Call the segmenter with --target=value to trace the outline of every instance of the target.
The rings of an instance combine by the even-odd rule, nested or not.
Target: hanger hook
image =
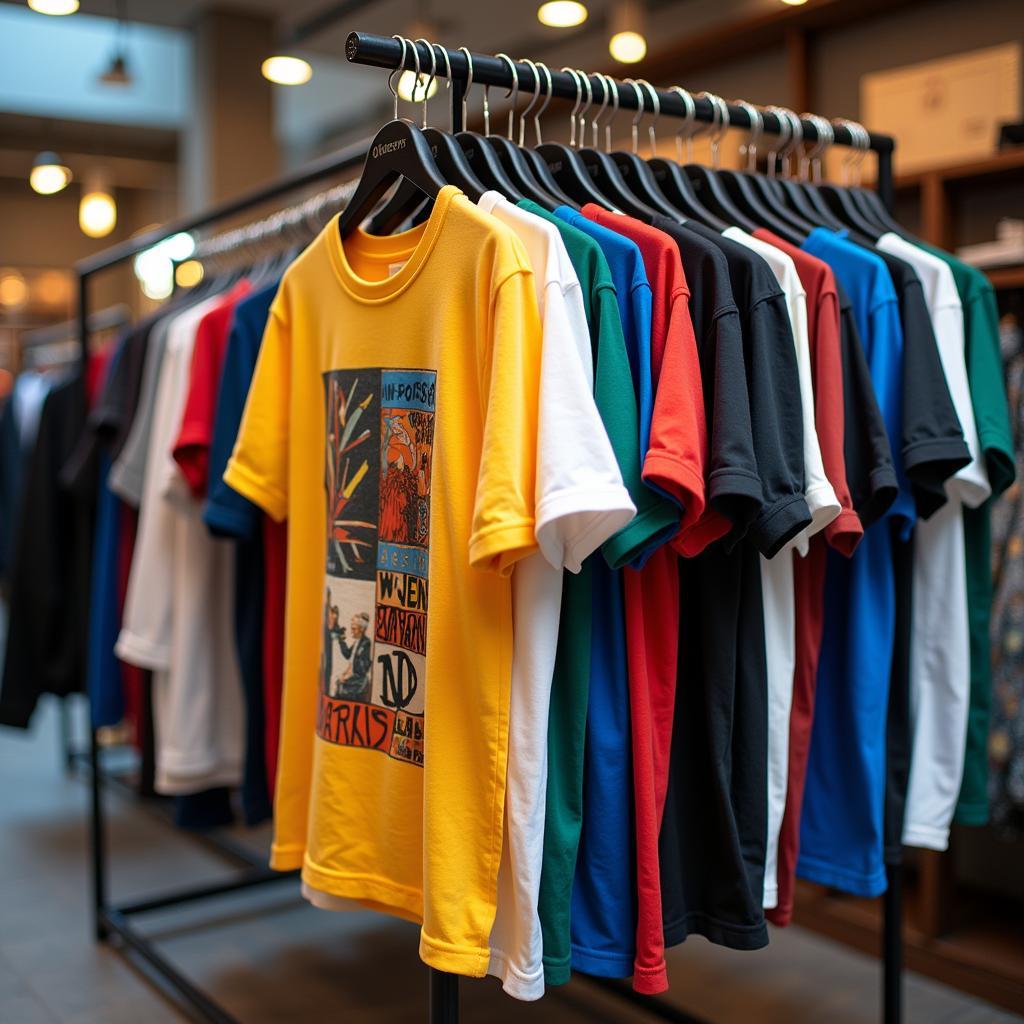
[[[394,121],[398,121],[398,91],[394,86],[394,76],[400,74],[406,67],[406,39],[402,36],[391,36],[401,47],[401,56],[398,57],[398,65],[387,78],[387,86],[388,90],[394,98]]]
[[[423,43],[430,54],[431,62],[430,74],[425,87],[422,103],[422,127],[426,129],[427,125],[428,102],[430,95],[430,91],[436,79],[437,65],[437,60],[436,53],[432,44],[426,38],[419,38],[414,41],[417,48],[419,43]]]
[[[677,86],[671,86],[669,91],[676,93],[684,104],[685,113],[683,127],[677,132],[675,140],[676,144],[677,163],[683,164],[683,133],[686,132],[686,145],[687,163],[692,162],[692,138],[694,133],[695,117],[695,103],[693,97],[687,90]]]
[[[518,99],[519,87],[519,78],[518,71],[515,62],[504,52],[496,54],[496,57],[505,61],[508,65],[513,82],[512,86],[506,94],[506,98],[512,96],[508,117],[508,130],[507,135],[509,140],[512,141],[514,130],[514,125],[515,111]]]
[[[545,99],[543,104],[539,110],[533,115],[534,126],[536,139],[536,145],[541,145],[543,141],[540,124],[540,118],[546,110],[551,101],[553,92],[553,84],[551,72],[546,63],[542,62],[537,62],[538,66],[543,72],[545,79]]]
[[[733,102],[747,113],[750,124],[750,130],[747,138],[740,147],[740,158],[746,162],[746,171],[751,172],[756,170],[757,145],[763,133],[763,118],[760,111],[752,104],[745,100],[734,100]]]
[[[802,122],[798,115],[791,109],[779,106],[778,111],[789,121],[792,133],[790,142],[785,149],[783,156],[783,172],[785,177],[791,177],[791,157],[794,152],[798,152],[802,146],[804,131]]]
[[[608,120],[605,125],[605,151],[610,153],[612,145],[612,126],[619,113],[620,103],[620,97],[617,80],[608,75],[604,75],[609,85],[612,104],[612,112]]]
[[[446,73],[446,83],[445,88],[450,94],[452,87],[452,72],[449,54],[446,47],[436,44],[431,44],[432,51],[435,47],[440,50],[445,63]],[[449,101],[449,132],[454,130],[454,105]]]
[[[656,123],[660,115],[660,100],[657,91],[649,81],[645,79],[639,79],[637,82],[649,92],[652,102],[652,110],[653,118],[648,128],[650,151],[650,155],[653,159],[657,154],[656,129],[655,130]]]
[[[769,106],[762,110],[775,114],[778,122],[778,130],[768,151],[767,171],[769,179],[776,177],[776,160],[785,148],[792,134],[792,126],[788,119],[776,112],[774,108]]]
[[[586,115],[594,104],[594,89],[589,74],[577,69],[581,84],[585,86],[585,104],[580,113],[578,119],[579,124],[578,139],[578,144],[582,149],[586,144]]]
[[[632,88],[635,94],[637,104],[636,113],[631,122],[631,150],[634,155],[638,154],[639,123],[644,115],[646,109],[642,89],[634,78],[625,78],[623,81]]]
[[[600,72],[598,72],[593,75],[602,84],[602,100],[601,105],[596,115],[591,119],[592,131],[592,148],[597,149],[599,144],[599,124],[606,111],[610,97],[610,91],[607,76]]]
[[[706,91],[697,94],[697,98],[707,98],[712,107],[713,118],[709,141],[712,167],[717,170],[720,165],[720,143],[730,125],[730,118],[727,105],[720,96]]]
[[[520,114],[519,130],[518,137],[518,144],[521,148],[525,142],[525,134],[526,116],[533,108],[539,100],[540,94],[540,74],[536,62],[528,58],[522,58],[520,61],[530,67],[533,76],[534,88],[533,95],[530,101]]]
[[[567,67],[562,67],[561,71],[570,74],[576,87],[576,97],[574,105],[570,113],[570,139],[569,144],[570,148],[576,148],[576,116],[578,111],[582,104],[582,86],[577,73],[574,69]]]
[[[814,126],[817,134],[817,138],[814,144],[808,148],[804,148],[800,163],[800,177],[802,181],[812,180],[817,184],[821,179],[821,156],[831,144],[831,140],[834,134],[830,124],[825,118],[813,113],[805,112],[801,117],[810,121]]]
[[[471,53],[467,47],[462,46],[457,49],[464,54],[466,62],[466,82],[461,101],[462,109],[462,117],[461,119],[464,130],[467,122],[468,97],[473,81],[473,63]]]
[[[851,136],[851,154],[844,160],[843,169],[843,184],[859,185],[861,180],[860,173],[860,166],[866,156],[869,138],[865,129],[855,121],[842,118],[836,118],[832,120],[833,125],[847,128]]]

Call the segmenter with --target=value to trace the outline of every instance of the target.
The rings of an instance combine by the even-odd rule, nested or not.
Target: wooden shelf
[[[947,185],[965,184],[986,179],[1005,177],[1024,176],[1024,146],[1003,151],[984,159],[918,171],[898,176],[895,180],[896,190],[907,190],[924,187],[929,180],[934,180]]]
[[[1024,289],[1024,264],[988,269],[984,271],[995,289],[999,290]]]

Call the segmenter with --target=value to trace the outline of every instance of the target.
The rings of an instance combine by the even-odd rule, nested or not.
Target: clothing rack
[[[119,949],[139,956],[199,1019],[216,1024],[240,1023],[191,981],[134,925],[134,917],[156,910],[201,901],[292,876],[248,863],[242,875],[232,881],[168,891],[152,898],[117,904],[110,901],[102,768],[97,732],[90,722],[90,833],[94,937],[101,943],[119,937]],[[195,216],[187,217],[114,246],[76,264],[78,291],[78,336],[82,342],[82,369],[88,356],[86,342],[90,323],[89,282],[94,276],[119,265],[172,235],[206,228],[322,180],[357,170],[367,155],[365,142],[330,154],[272,182]],[[463,130],[462,109],[472,60],[472,81],[485,86],[532,89],[537,83],[531,65],[515,63],[519,83],[514,83],[511,64],[492,56],[433,47],[435,58],[442,50],[447,60],[432,61],[428,43],[414,52],[391,37],[352,32],[346,43],[348,61],[392,70],[433,68],[439,76],[450,72],[451,130]],[[885,1024],[902,1024],[901,868],[891,865],[885,902],[883,1011]],[[428,1020],[433,1024],[458,1024],[459,977],[429,968]],[[595,978],[602,989],[641,1007],[652,1016],[679,1024],[702,1024],[695,1017],[661,999],[636,995],[626,984]],[[871,133],[866,146],[878,155],[878,189],[885,205],[893,207],[892,137]],[[579,87],[569,74],[552,70],[550,86],[542,85],[553,96],[572,101],[579,99]],[[658,89],[661,115],[683,117],[687,112],[677,93]],[[620,82],[614,82],[621,109],[639,110],[639,93]],[[716,122],[712,101],[694,96],[694,120],[710,124]],[[863,149],[863,142],[846,126],[836,125],[834,143]],[[728,104],[731,127],[750,127],[749,113],[744,107]],[[775,113],[764,112],[763,132],[779,134],[787,130]],[[805,141],[818,140],[817,125],[802,120]]]

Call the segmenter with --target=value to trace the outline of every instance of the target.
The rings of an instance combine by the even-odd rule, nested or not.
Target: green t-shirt
[[[984,273],[931,246],[922,246],[950,265],[963,308],[965,332],[965,353],[972,404],[993,496],[977,509],[963,509],[970,645],[970,697],[967,740],[962,784],[954,820],[964,825],[985,825],[988,820],[988,743],[992,688],[990,638],[990,621],[993,586],[991,571],[991,504],[1014,480],[1014,454],[999,342],[998,311],[994,290]]]

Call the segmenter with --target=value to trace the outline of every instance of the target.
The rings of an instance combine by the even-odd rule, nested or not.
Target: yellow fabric
[[[443,190],[427,223],[409,232],[381,239],[358,233],[341,245],[335,220],[288,270],[274,301],[234,453],[224,476],[227,483],[278,519],[289,518],[284,694],[272,865],[283,870],[301,866],[305,883],[329,895],[355,899],[422,922],[421,957],[438,969],[480,977],[486,973],[502,835],[512,643],[510,577],[512,563],[535,550],[533,511],[541,332],[530,265],[518,238],[452,188]],[[360,637],[362,612],[369,616],[370,657]]]

